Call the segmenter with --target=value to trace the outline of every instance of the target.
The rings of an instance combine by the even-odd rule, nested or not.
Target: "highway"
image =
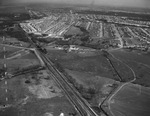
[[[73,86],[69,83],[68,84],[67,77],[64,76],[55,66],[52,62],[47,56],[46,54],[42,53],[38,46],[34,43],[30,37],[25,33],[31,43],[33,44],[35,53],[41,62],[45,62],[44,63],[49,72],[50,78],[51,76],[56,83],[63,91],[65,95],[76,110],[81,116],[99,116],[90,106],[90,104],[82,98],[82,97]]]

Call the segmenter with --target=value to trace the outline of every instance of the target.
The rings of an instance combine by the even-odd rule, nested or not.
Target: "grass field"
[[[5,39],[6,44],[7,42],[10,43],[15,43],[13,44],[18,43],[19,43],[23,46],[20,47],[28,47],[29,45],[29,43],[21,41],[18,41],[17,38],[7,36]],[[1,44],[1,40],[0,42]]]
[[[11,106],[10,107],[3,109],[0,108],[0,116],[44,116],[48,116],[48,114],[51,114],[51,116],[57,116],[61,114],[59,113],[64,113],[64,115],[69,116],[69,114],[76,114],[76,116],[78,116],[78,115],[74,108],[69,102],[66,98],[61,91],[60,91],[62,95],[60,96],[57,95],[56,91],[52,91],[52,89],[57,87],[58,88],[57,86],[51,78],[47,73],[48,72],[44,70],[42,71],[36,72],[28,74],[18,76],[8,80],[7,86],[5,86],[5,81],[1,81],[0,84],[0,92],[3,92],[3,96],[1,93],[0,98],[0,106],[9,104]],[[44,97],[40,98],[29,89],[32,86],[42,86],[42,85],[41,85],[44,80],[49,83],[43,85],[44,86],[46,86],[50,89],[46,92],[54,92],[48,97]],[[32,78],[32,82],[31,79],[29,83],[25,81],[30,79],[28,78]],[[6,94],[5,90],[7,87],[8,91]],[[5,100],[7,96],[8,100],[8,101]],[[37,81],[39,81],[39,83],[34,83]],[[52,95],[52,94],[56,94],[56,96]],[[53,85],[52,82],[52,80],[53,81]]]
[[[10,56],[8,55],[10,55],[22,50],[23,49],[12,47],[4,46],[2,47],[5,47],[5,52],[6,58]],[[4,51],[3,50],[3,52],[4,52]]]
[[[21,54],[23,55],[21,56],[9,59],[1,59],[0,61],[0,65],[1,63],[0,67],[3,67],[4,64],[6,64],[6,68],[7,72],[12,74],[19,71],[19,70],[21,71],[35,67],[40,66],[41,66],[41,64],[39,60],[34,54],[30,53],[26,55]]]
[[[17,59],[13,60],[7,61],[6,65],[7,63],[7,70],[10,74],[11,73],[21,70],[25,69],[39,65],[40,67],[40,62],[36,59],[31,59],[33,60],[29,59]]]
[[[150,87],[150,77],[149,79],[150,75],[150,62],[149,57],[150,55],[148,54],[143,54],[136,51],[134,52],[130,52],[123,50],[118,50],[110,52],[117,58],[121,60],[125,63],[129,65],[134,71],[136,73],[137,79],[134,83],[136,84],[140,84],[141,85]]]
[[[107,96],[112,90],[113,88],[113,84],[117,84],[116,83],[114,80],[107,78],[99,76],[97,76],[87,72],[75,71],[66,69],[65,71],[73,78],[75,79],[77,83],[83,86],[83,88],[93,88],[97,91],[96,92],[92,99],[90,100],[88,100],[90,104],[94,106],[98,106],[99,104],[100,103],[101,103],[103,98]]]
[[[59,68],[61,68],[60,67],[64,69],[66,76],[68,80],[78,91],[82,96],[84,98],[93,106],[98,106],[100,102],[101,103],[103,98],[107,96],[112,90],[116,84],[118,82],[114,81],[119,79],[118,78],[115,73],[111,66],[107,60],[102,54],[103,53],[99,53],[93,52],[96,54],[92,54],[86,55],[87,53],[69,52],[65,53],[67,52],[60,50],[48,50],[48,55],[53,61],[58,63],[60,65],[56,67]]]
[[[65,36],[68,36],[71,35],[69,36],[74,35],[80,35],[84,33],[78,28],[73,26],[71,26],[67,32],[66,31]]]
[[[134,77],[134,76],[131,70],[126,64],[121,62],[117,60],[112,57],[109,57],[109,58],[111,61],[113,65],[119,74],[122,80],[122,81],[127,82],[133,79]]]
[[[115,96],[114,97],[111,101],[112,101],[110,107],[111,105],[111,112],[116,116],[149,116],[150,112],[150,89],[148,88],[143,87],[139,85],[130,84],[126,86]]]
[[[50,59],[54,60],[59,63],[62,67],[63,68],[70,69],[70,70],[86,72],[95,74],[96,75],[109,78],[114,79],[118,80],[117,79],[117,78],[112,69],[112,68],[109,63],[106,59],[106,58],[101,55],[95,55],[91,54],[91,56],[82,55],[74,52],[65,53],[67,52],[60,50],[50,50],[49,52],[48,50],[48,55],[50,58]]]

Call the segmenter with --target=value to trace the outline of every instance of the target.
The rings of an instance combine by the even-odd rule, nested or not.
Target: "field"
[[[36,57],[37,56],[35,56],[31,54],[27,54],[25,55],[21,55],[17,56],[16,54],[16,57],[12,56],[7,58],[11,58],[9,59],[1,59],[1,61],[0,61],[2,65],[6,64],[7,72],[11,73],[11,74],[21,71],[29,69],[32,69],[34,67],[41,66],[41,65],[39,61]]]
[[[150,82],[150,68],[149,55],[150,57],[149,53],[144,53],[136,51],[131,51],[133,52],[129,51],[131,52],[124,50],[118,50],[114,51],[111,51],[111,52],[114,56],[130,66],[134,71],[136,75],[137,79],[137,80],[133,83],[138,84],[149,87],[150,85],[149,80]]]
[[[68,81],[75,87],[82,96],[84,98],[93,106],[98,106],[103,100],[105,98],[109,95],[113,88],[114,89],[119,84],[118,79],[119,81],[118,76],[110,64],[104,56],[105,55],[101,52],[95,52],[95,54],[88,55],[84,55],[84,53],[80,54],[80,52],[66,52],[62,50],[48,49],[48,54],[49,58],[55,62],[57,62],[56,65],[60,70],[64,70],[66,77],[68,77]],[[122,82],[126,82],[131,81],[134,77],[134,75],[131,69],[135,72],[137,79],[137,80],[132,83],[139,84],[135,87],[144,86],[149,86],[149,65],[148,60],[149,55],[145,53],[137,51],[133,51],[121,50],[117,49],[119,50],[110,50],[109,53],[108,57],[111,61],[114,67],[117,71],[121,77],[122,81]],[[123,116],[124,112],[119,114],[117,113],[122,112],[124,107],[128,110],[124,110],[131,113],[132,113],[132,109],[131,107],[127,106],[122,106],[126,104],[126,102],[120,100],[119,103],[117,102],[116,103],[114,107],[112,103],[112,110],[116,116]],[[142,93],[140,98],[138,98],[139,96],[137,95],[137,102],[142,105],[144,105],[144,102],[139,100],[146,98],[141,98],[143,96]],[[126,94],[123,89],[123,95],[129,96],[130,99],[130,94],[132,90],[132,87],[130,91],[126,90]],[[147,114],[148,110],[145,113],[145,116],[149,116]],[[122,101],[121,106],[117,105]],[[116,102],[119,99],[117,98],[116,98]],[[117,112],[116,114],[115,110],[119,111]],[[139,88],[136,88],[136,92],[137,90]],[[133,112],[134,112],[138,109],[136,109]],[[136,113],[133,113],[134,116]],[[146,99],[148,100],[148,96]],[[132,114],[128,114],[130,115],[132,116]],[[92,92],[89,91],[91,90]],[[121,107],[120,109],[118,108]]]
[[[149,108],[150,106],[150,99],[149,101],[150,95],[150,89],[148,88],[143,87],[139,85],[130,84],[126,86],[115,96],[114,97],[111,101],[110,108],[111,106],[111,113],[112,111],[113,115],[118,116],[149,116],[150,112]]]
[[[65,36],[74,35],[81,35],[82,33],[82,32],[79,28],[72,26],[71,26],[67,32],[66,31]]]
[[[9,36],[5,38],[5,40],[4,45],[6,42],[6,44],[19,46],[24,47],[28,47],[30,44],[26,42],[20,41],[17,40],[17,38],[9,37]]]
[[[90,55],[86,55],[86,53],[70,52],[66,53],[65,51],[61,50],[48,50],[48,55],[53,62],[57,62],[56,65],[57,68],[65,74],[68,80],[77,90],[82,96],[84,98],[93,106],[98,106],[100,102],[101,103],[103,98],[104,98],[111,92],[114,87],[118,85],[116,81],[114,80],[118,80],[118,78],[109,63],[106,59],[102,54],[101,52],[96,52]]]
[[[74,79],[76,80],[76,82],[86,90],[87,89],[88,91],[88,88],[94,88],[96,92],[94,94],[92,97],[92,99],[87,99],[88,98],[87,96],[89,95],[88,92],[83,91],[82,92],[81,87],[79,91],[84,98],[86,98],[91,105],[94,106],[99,106],[99,104],[103,101],[103,97],[104,98],[112,91],[114,83],[115,84],[117,84],[114,80],[107,78],[91,74],[92,73],[88,73],[79,71],[75,71],[66,69],[65,71]]]
[[[52,51],[48,51],[48,55],[52,60],[56,60],[59,64],[60,63],[63,68],[72,70],[77,71],[87,72],[90,73],[104,77],[110,78],[113,79],[118,77],[113,76],[113,72],[114,73],[110,65],[106,59],[106,58],[101,55],[89,56],[85,57],[81,57],[81,53],[79,57],[78,53],[72,52],[66,53],[65,51],[59,50],[50,50]]]
[[[7,79],[8,85],[9,86],[5,86],[3,81],[0,82],[0,92],[3,92],[3,96],[1,93],[0,98],[0,109],[4,106],[4,105],[9,107],[4,109],[6,110],[0,110],[0,114],[2,116],[9,116],[11,113],[11,116],[48,116],[48,114],[52,116],[61,115],[59,114],[63,113],[67,116],[72,115],[70,114],[75,114],[78,116],[77,113],[72,106],[65,97],[60,89],[48,75],[46,70],[42,70],[42,71],[37,72],[24,75],[21,75],[8,80]],[[43,92],[47,94],[48,95],[47,97],[43,96]],[[5,92],[5,89],[7,89],[8,93]],[[8,100],[8,101],[5,100],[7,96]],[[31,89],[32,87],[32,91]]]
[[[9,20],[13,21],[17,21],[26,20],[30,19],[30,16],[28,12],[25,8],[26,7],[16,6],[9,6],[5,7],[0,7],[0,16],[5,18],[2,20],[5,20],[9,21]]]
[[[23,50],[19,48],[12,47],[8,46],[10,47],[6,46],[2,46],[5,47],[5,52],[3,49],[3,51],[6,56],[6,58],[13,55],[14,54],[18,53],[22,51],[23,51]]]
[[[119,75],[117,76],[120,76],[121,80],[121,81],[126,82],[127,82],[133,79],[134,77],[134,76],[131,70],[125,63],[120,61],[116,59],[110,55],[109,58],[111,61],[114,67],[118,73]]]

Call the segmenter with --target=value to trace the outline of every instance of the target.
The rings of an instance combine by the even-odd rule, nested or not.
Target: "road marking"
[[[4,52],[6,50],[4,46],[3,49]]]
[[[5,53],[6,49],[7,48],[3,47],[4,55],[4,60],[6,57]],[[8,91],[6,88],[5,90],[6,94]],[[5,41],[5,38],[3,36],[3,41]],[[4,68],[6,68],[6,64],[4,64]],[[5,85],[7,85],[7,81],[5,81]],[[6,101],[8,101],[8,98],[6,96]],[[5,72],[5,76],[7,73],[8,72]]]
[[[4,68],[6,68],[6,64],[4,64]]]
[[[5,76],[7,73],[8,72],[5,72]]]
[[[3,37],[3,41],[5,41],[4,35]]]

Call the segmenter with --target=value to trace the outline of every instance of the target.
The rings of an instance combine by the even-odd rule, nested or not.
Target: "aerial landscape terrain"
[[[150,9],[141,7],[117,7],[113,5],[111,6],[99,6],[95,3],[101,3],[93,0],[89,5],[85,4],[63,3],[41,3],[43,2],[32,3],[8,4],[9,0],[6,3],[0,4],[0,116],[150,116]]]

